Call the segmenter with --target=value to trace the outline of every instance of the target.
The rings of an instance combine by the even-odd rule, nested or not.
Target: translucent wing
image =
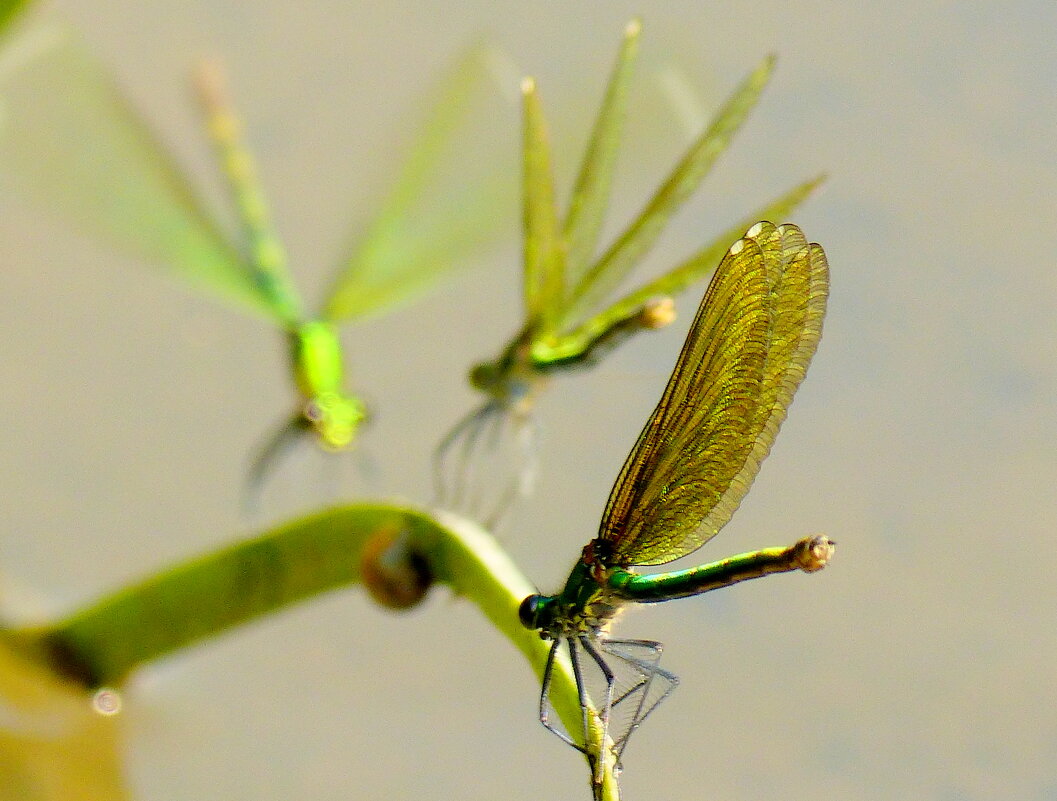
[[[369,316],[426,290],[477,249],[499,237],[514,217],[516,178],[512,150],[504,151],[490,134],[498,125],[506,133],[504,103],[486,103],[494,75],[502,65],[496,53],[480,45],[467,51],[431,93],[431,104],[383,206],[364,232],[354,240],[350,255],[338,272],[323,305],[323,316],[334,321]]]
[[[582,164],[572,192],[569,209],[564,224],[563,233],[567,248],[568,283],[577,284],[593,257],[609,201],[610,189],[625,118],[627,96],[637,52],[641,23],[636,19],[627,24],[623,45],[614,65],[603,102],[589,140]]]
[[[524,300],[528,319],[537,322],[545,332],[551,329],[564,293],[564,250],[555,202],[554,177],[549,135],[542,111],[534,79],[527,78],[522,82],[523,102],[523,158]]]
[[[578,285],[570,289],[570,303],[566,311],[566,323],[578,319],[588,310],[594,308],[617,287],[631,269],[650,249],[673,215],[694,191],[718,157],[725,149],[756,103],[772,72],[774,59],[769,56],[735,91],[716,115],[708,129],[695,141],[642,211],[614,243],[584,275]]]
[[[138,258],[166,264],[177,273],[274,319],[278,313],[262,294],[234,248],[206,212],[175,163],[132,108],[100,64],[90,57],[67,31],[51,28],[32,30],[5,45],[0,95],[5,120],[0,141],[0,171],[34,198],[79,224],[89,234],[101,234]]]
[[[756,220],[782,219],[788,215],[821,184],[826,176],[819,176],[800,185],[744,218],[718,236],[707,246],[676,267],[633,291],[571,331],[562,335],[554,347],[567,346],[571,348],[581,347],[601,335],[619,321],[633,314],[650,301],[659,297],[677,295],[713,271],[727,249],[727,243],[736,238]]]
[[[729,249],[712,280],[665,391],[623,467],[612,492],[601,525],[599,538],[612,544],[612,565],[664,564],[696,549],[717,533],[737,508],[769,451],[795,391],[803,377],[820,335],[828,287],[828,267],[821,246],[807,243],[797,226],[759,223]]]

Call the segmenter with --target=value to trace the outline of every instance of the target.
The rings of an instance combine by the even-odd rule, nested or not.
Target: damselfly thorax
[[[533,595],[524,599],[519,610],[520,621],[528,627],[538,629],[544,639],[554,640],[585,635],[595,637],[602,636],[626,605],[627,600],[608,585],[612,571],[594,558],[594,540],[584,548],[581,559],[573,569],[562,591],[557,596]]]
[[[292,372],[301,399],[300,412],[303,423],[314,431],[322,447],[327,450],[342,450],[351,444],[361,423],[366,419],[367,411],[363,401],[344,391],[342,352],[336,326],[318,319],[300,324],[289,332]]]
[[[532,352],[532,329],[526,329],[509,345],[496,360],[477,363],[469,372],[469,381],[474,388],[488,396],[507,413],[521,419],[527,418],[532,412],[538,398],[546,389],[549,382],[545,367],[534,360]]]
[[[547,388],[549,377],[534,361],[531,350],[531,338],[526,328],[495,360],[477,363],[470,371],[469,380],[472,386],[486,396],[486,400],[459,420],[438,445],[434,453],[435,503],[481,520],[494,529],[499,525],[505,513],[518,498],[531,494],[536,475],[537,453],[537,433],[534,409],[539,397]]]

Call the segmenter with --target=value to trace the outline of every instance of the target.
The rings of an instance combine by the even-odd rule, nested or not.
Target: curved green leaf
[[[377,503],[363,503],[331,509],[283,524],[259,536],[178,565],[101,600],[57,623],[9,632],[8,641],[51,668],[52,672],[90,687],[119,684],[132,671],[150,661],[290,605],[361,581],[361,559],[365,547],[376,537],[400,533],[409,551],[424,560],[435,581],[450,585],[452,592],[478,606],[489,622],[515,645],[541,677],[550,645],[519,623],[518,606],[534,589],[495,540],[476,524],[448,513],[429,514],[413,508]],[[552,681],[552,702],[567,726],[579,726],[580,710],[570,666],[558,663]],[[617,799],[615,783],[607,780],[602,798]],[[526,715],[533,715],[534,704],[526,699]]]

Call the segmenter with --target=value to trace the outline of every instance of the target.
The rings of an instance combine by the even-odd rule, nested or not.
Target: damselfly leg
[[[539,706],[539,719],[544,727],[572,747],[590,757],[591,753],[586,745],[590,738],[590,716],[595,704],[589,696],[578,651],[576,640],[572,638],[557,638],[552,643],[544,671]],[[577,691],[581,717],[582,730],[578,734],[579,742],[567,731],[551,702],[550,695],[554,667],[562,643],[567,645],[568,653]]]
[[[658,666],[663,646],[656,641],[627,639],[606,639],[583,634],[572,638],[559,638],[552,644],[545,667],[539,709],[540,720],[544,727],[591,759],[595,781],[599,782],[605,770],[605,754],[598,754],[588,744],[610,742],[615,771],[619,771],[624,750],[631,735],[641,724],[671,693],[678,684],[678,677]],[[564,727],[549,698],[554,666],[562,642],[567,643],[570,662],[577,688],[581,729],[575,737]],[[591,658],[584,660],[580,649]]]
[[[620,667],[627,667],[628,680],[617,689],[612,702],[610,732],[613,742],[617,768],[619,768],[623,752],[632,734],[653,711],[669,696],[678,684],[678,677],[658,665],[663,649],[662,644],[656,641],[632,639],[598,639],[597,644],[599,649],[611,658],[608,663],[617,675],[623,673]]]
[[[514,414],[507,406],[496,400],[490,400],[461,419],[444,438],[435,450],[433,460],[436,505],[458,511],[481,521],[494,530],[518,499],[531,494],[538,462],[537,424],[531,416]]]
[[[302,413],[298,412],[287,420],[265,439],[255,452],[250,464],[243,487],[242,496],[242,506],[244,514],[249,517],[255,516],[259,510],[263,485],[281,460],[303,438],[312,430]]]

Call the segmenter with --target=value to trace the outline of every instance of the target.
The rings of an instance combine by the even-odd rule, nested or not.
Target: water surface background
[[[1038,800],[1057,797],[1057,587],[1052,543],[1057,430],[1057,154],[1054,149],[1057,10],[1052,3],[524,3],[469,0],[447,9],[432,3],[61,2],[32,13],[74,22],[201,181],[213,180],[185,80],[194,58],[211,53],[224,58],[300,282],[319,292],[351,228],[376,206],[411,106],[460,46],[483,35],[504,49],[518,70],[537,76],[567,178],[628,17],[643,15],[643,76],[677,63],[710,109],[769,51],[780,55],[778,71],[753,119],[659,246],[647,269],[670,265],[765,199],[824,169],[831,180],[793,219],[828,250],[834,286],[822,344],[773,452],[734,521],[696,557],[703,561],[824,530],[840,543],[833,565],[820,575],[779,577],[629,615],[618,631],[665,641],[665,663],[684,683],[628,747],[623,787],[627,798]],[[281,344],[269,329],[93,242],[0,191],[3,313],[0,557],[4,614],[20,620],[61,613],[147,572],[232,541],[252,530],[237,504],[247,452],[290,405]],[[139,673],[128,688],[129,782],[142,801],[392,798],[587,798],[585,764],[536,722],[537,679],[473,608],[438,590],[420,609],[395,617],[354,590],[332,594],[175,656]],[[269,488],[263,520],[271,522],[335,499],[398,496],[425,503],[431,495],[429,455],[449,424],[476,402],[462,377],[471,361],[492,354],[517,324],[519,265],[515,221],[504,246],[422,303],[345,332],[355,382],[378,412],[363,441],[377,467],[367,480],[351,461],[295,458]],[[544,589],[556,589],[596,525],[614,476],[663,386],[701,290],[680,298],[680,323],[634,341],[594,372],[558,382],[542,404],[544,470],[535,499],[520,506],[501,538],[528,575]],[[615,220],[629,216],[680,148],[679,115],[628,145],[616,186]]]

